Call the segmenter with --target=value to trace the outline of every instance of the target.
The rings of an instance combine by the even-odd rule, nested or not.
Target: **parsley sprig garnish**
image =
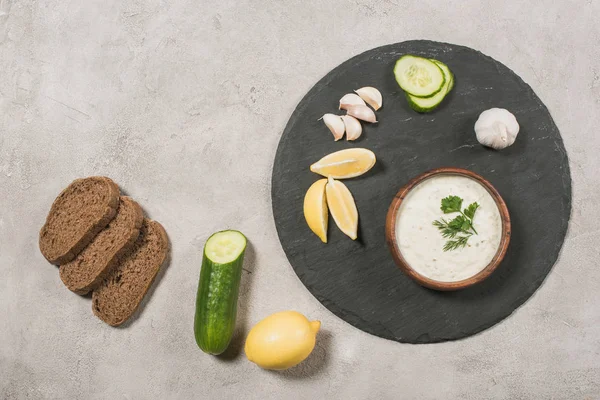
[[[461,212],[463,199],[457,196],[449,196],[441,200],[441,210],[446,214],[455,213],[457,212],[461,214],[449,221],[443,218],[434,221],[433,225],[439,229],[443,237],[450,239],[444,244],[443,251],[449,251],[457,249],[461,247],[465,247],[470,236],[478,233],[473,225],[473,220],[475,213],[479,206],[477,202],[472,203]]]

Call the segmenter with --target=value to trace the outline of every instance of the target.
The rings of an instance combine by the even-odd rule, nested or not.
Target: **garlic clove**
[[[383,102],[382,101],[382,96],[380,92],[376,88],[372,87],[364,87],[354,91],[359,95],[359,97],[372,107],[375,111],[379,110],[382,106]]]
[[[353,105],[348,107],[347,114],[361,120],[368,122],[375,123],[377,122],[375,114],[373,110],[365,105]]]
[[[333,135],[336,142],[343,137],[345,130],[345,126],[343,121],[341,117],[334,114],[328,113],[324,114],[322,118],[325,124],[329,129]]]
[[[366,105],[365,101],[358,95],[354,93],[349,93],[345,95],[340,99],[339,109],[342,109],[347,110],[348,107],[352,105]]]
[[[344,123],[346,132],[346,140],[351,141],[358,139],[362,133],[362,126],[359,120],[349,115],[340,116]]]

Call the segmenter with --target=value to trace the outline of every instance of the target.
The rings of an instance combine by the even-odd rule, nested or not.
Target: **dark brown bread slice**
[[[167,235],[163,227],[157,222],[145,218],[140,233],[139,237],[130,253],[111,272],[97,289],[92,294],[92,307],[94,314],[109,325],[117,326],[128,320],[137,309],[152,283],[168,254],[169,246]]]
[[[75,259],[68,263],[60,266],[60,276],[64,284],[72,291],[79,294],[85,294],[99,285],[104,277],[118,264],[120,260],[133,246],[139,235],[143,220],[143,213],[141,207],[129,197],[121,196],[118,211],[116,216],[105,229],[100,232],[93,240]]]
[[[75,180],[65,189],[59,195],[53,203],[45,223],[40,232],[39,239],[39,245],[41,252],[49,262],[59,265],[73,260],[114,217],[119,203],[119,188],[112,180],[106,177],[90,177]]]

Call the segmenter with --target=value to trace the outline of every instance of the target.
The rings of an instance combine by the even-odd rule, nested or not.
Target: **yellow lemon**
[[[248,359],[263,369],[282,370],[295,366],[308,357],[315,347],[316,335],[320,327],[320,321],[310,321],[303,315],[295,311],[285,311],[272,314],[255,325],[250,331],[245,344],[245,352]]]
[[[326,197],[330,212],[339,229],[345,234],[354,240],[357,238],[358,219],[358,212],[352,195],[348,188],[341,182],[330,177],[326,187]]]
[[[375,165],[376,159],[375,154],[370,150],[362,148],[352,148],[335,152],[328,155],[310,166],[311,171],[326,177],[331,177],[335,179],[345,179],[359,176],[367,172]]]
[[[311,185],[306,194],[304,200],[304,215],[309,228],[325,243],[327,243],[328,211],[325,193],[325,187],[327,183],[327,179],[321,179]]]

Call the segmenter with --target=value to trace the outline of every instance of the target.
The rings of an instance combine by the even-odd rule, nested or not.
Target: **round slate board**
[[[427,41],[408,41],[371,50],[352,58],[333,70],[313,87],[296,108],[283,133],[276,155],[272,178],[272,203],[277,230],[284,250],[298,277],[315,297],[334,314],[363,331],[388,339],[411,343],[430,343],[463,338],[484,330],[505,318],[530,297],[540,285],[556,261],[566,233],[571,207],[571,182],[567,156],[560,134],[547,109],[529,86],[506,66],[479,52],[466,47]],[[394,194],[410,179],[427,170],[443,166],[463,167],[480,174],[495,186],[507,203],[512,218],[512,238],[506,257],[495,273],[479,285],[457,292],[438,292],[421,287],[406,276],[394,263],[385,242],[385,217]],[[329,244],[323,244],[308,228],[303,216],[303,198],[310,185],[321,177],[309,171],[309,166],[326,154],[351,147],[366,147],[377,155],[377,165],[364,176],[344,181],[355,198],[359,214],[359,240],[353,241],[343,235],[330,217]],[[454,89],[439,108],[430,114],[419,114],[409,109],[404,94],[395,81],[392,71],[396,59],[407,53],[439,59],[448,65],[457,77]],[[364,124],[363,136],[356,142],[334,141],[330,132],[318,118],[327,112],[337,112],[338,101],[344,94],[363,86],[375,86],[383,93],[384,105],[377,113],[379,124]],[[479,145],[472,129],[480,112],[492,107],[503,107],[514,113],[521,127],[516,143],[503,151],[493,151]]]

